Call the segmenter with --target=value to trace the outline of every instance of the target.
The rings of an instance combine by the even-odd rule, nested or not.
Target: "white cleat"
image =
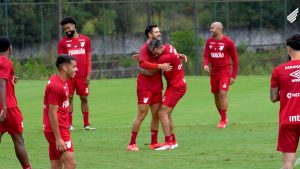
[[[177,144],[173,144],[171,149],[173,149],[178,148],[178,144],[176,143]]]
[[[95,130],[97,128],[92,127],[89,125],[86,126],[82,129],[87,130]]]
[[[165,144],[164,146],[154,149],[159,151],[163,150],[166,150],[173,149],[173,145],[171,144]]]

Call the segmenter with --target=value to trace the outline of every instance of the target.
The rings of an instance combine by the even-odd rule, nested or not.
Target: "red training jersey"
[[[139,74],[137,78],[137,90],[149,91],[154,92],[161,92],[163,88],[163,84],[162,82],[160,70],[153,75],[151,76],[142,75],[144,74]],[[156,63],[156,58],[152,57],[148,49],[148,43],[144,43],[140,49],[139,56],[139,62],[148,61],[146,62]]]
[[[6,107],[9,108],[17,107],[17,101],[15,96],[15,92],[14,85],[15,85],[14,80],[14,70],[12,62],[9,60],[7,56],[0,56],[0,78],[6,80]],[[0,110],[2,109],[2,105],[0,103]]]
[[[280,101],[279,120],[279,124],[300,124],[300,113],[299,109],[300,101],[300,60],[292,60],[294,61],[289,61],[278,66],[273,69],[271,80],[271,88],[279,88]]]
[[[186,83],[184,77],[184,71],[183,66],[179,58],[179,56],[176,50],[173,46],[167,44],[165,45],[164,46],[164,52],[158,57],[157,62],[161,64],[166,63],[170,63],[171,66],[173,66],[172,70],[167,72],[164,71],[163,73],[167,82],[167,87],[173,87],[177,88],[186,86]]]
[[[77,71],[75,76],[78,77],[86,77],[91,71],[91,45],[90,39],[86,36],[85,36],[81,34],[80,33],[78,38],[69,38],[66,36],[62,38],[59,42],[57,52],[59,54],[68,54],[76,58],[77,65],[78,71]]]
[[[44,106],[43,119],[44,131],[47,132],[52,132],[52,129],[50,124],[49,115],[49,104],[56,105],[58,106],[57,117],[58,119],[59,129],[68,129],[69,125],[69,115],[68,117],[69,111],[69,91],[67,83],[62,80],[58,75],[53,75],[49,80],[47,85],[46,88],[44,96]]]
[[[236,78],[238,71],[238,56],[236,48],[234,43],[231,39],[224,35],[223,36],[221,40],[216,40],[216,39],[212,37],[207,40],[206,43],[204,51],[204,66],[208,66],[210,62],[211,64],[211,75],[230,74],[231,69],[230,58],[232,59],[232,70],[231,77]]]

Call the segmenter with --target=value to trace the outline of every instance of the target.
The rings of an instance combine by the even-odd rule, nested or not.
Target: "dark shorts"
[[[61,156],[63,152],[60,152],[56,147],[56,140],[54,135],[53,132],[44,132],[45,137],[47,140],[49,144],[49,156],[50,160],[60,160]],[[67,149],[66,151],[71,152],[75,151],[73,149],[72,139],[71,141],[70,133],[68,129],[65,130],[61,130],[60,133],[62,138],[66,145]]]
[[[300,124],[281,124],[279,128],[278,140],[277,149],[279,151],[287,153],[295,153],[297,149],[299,140],[300,132]]]
[[[23,119],[22,114],[19,108],[17,107],[13,107],[15,108],[8,108],[7,111],[7,116],[5,121],[4,122],[0,122],[0,133],[7,132],[10,134],[24,133],[23,132]]]
[[[138,90],[137,92],[138,104],[150,104],[148,105],[154,104],[161,103],[162,97],[162,92],[158,92],[144,91]]]
[[[86,77],[76,77],[72,79],[70,79],[67,81],[69,89],[69,95],[74,95],[75,90],[76,90],[76,94],[80,96],[88,96],[89,94],[89,89],[87,84],[86,83]]]
[[[227,91],[229,90],[230,80],[230,74],[226,75],[227,74],[223,75],[225,74],[221,75],[211,75],[210,78],[211,91],[212,93],[216,93],[220,91],[220,90]]]

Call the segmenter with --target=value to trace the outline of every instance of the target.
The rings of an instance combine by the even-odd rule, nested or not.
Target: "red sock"
[[[30,164],[27,165],[21,167],[24,169],[32,169]]]
[[[175,134],[171,134],[172,143],[176,144],[176,138]]]
[[[72,124],[72,118],[73,114],[72,113],[74,112],[69,112],[69,126],[73,125]]]
[[[84,126],[90,125],[89,120],[89,112],[82,112],[83,116],[84,124]]]
[[[221,113],[221,109],[219,108],[218,107],[218,111],[221,117],[222,117]]]
[[[224,121],[227,119],[227,110],[221,110],[220,115],[221,113],[221,120]]]
[[[131,139],[129,145],[136,144],[136,139],[138,132],[134,132],[132,131]]]
[[[156,144],[158,141],[158,130],[151,130],[151,144]]]
[[[172,144],[172,137],[170,136],[165,136],[165,143],[170,144]]]

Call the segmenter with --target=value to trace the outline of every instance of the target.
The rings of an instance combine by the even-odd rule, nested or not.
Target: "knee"
[[[220,92],[220,98],[223,99],[227,99],[227,92],[223,91],[224,92]]]
[[[82,103],[87,103],[88,101],[87,96],[81,96],[80,99]]]
[[[139,112],[139,113],[136,118],[138,121],[142,122],[145,118],[147,113],[143,112]]]
[[[75,168],[77,164],[76,160],[75,159],[70,162],[70,167],[75,169]]]

